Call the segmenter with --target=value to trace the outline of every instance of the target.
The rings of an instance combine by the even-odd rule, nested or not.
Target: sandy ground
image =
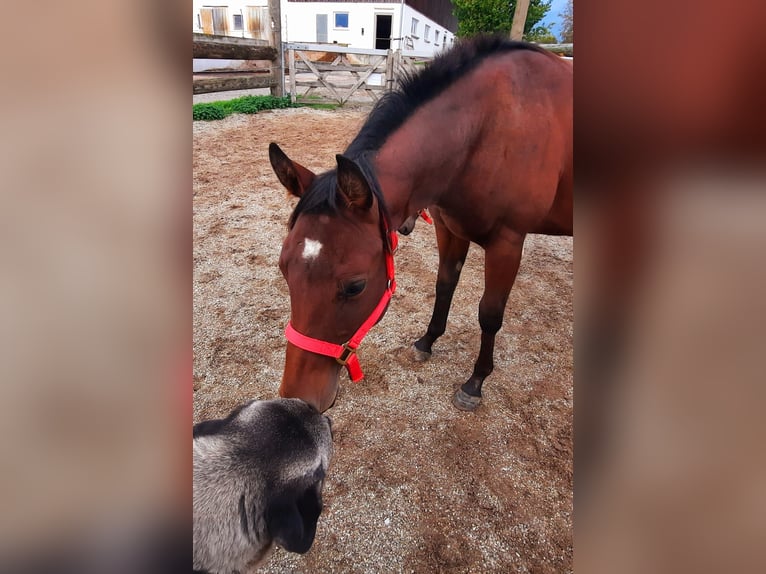
[[[454,389],[469,376],[479,347],[478,303],[483,287],[483,251],[472,245],[454,300],[446,334],[435,345],[432,360],[423,364],[413,362],[409,346],[424,332],[432,309],[437,253],[433,228],[420,222],[411,236],[401,239],[396,261],[399,287],[387,314],[363,342],[359,355],[367,378],[355,386],[344,377],[336,404],[328,413],[334,420],[335,452],[324,491],[325,505],[312,550],[303,557],[276,550],[265,570],[272,573],[507,572],[568,572],[572,570],[572,434],[573,372],[572,239],[530,236],[496,345],[495,371],[484,384],[484,404],[474,413],[458,412],[449,402]],[[361,126],[366,112],[354,110],[327,111],[292,109],[194,123],[194,420],[223,416],[244,400],[276,397],[284,359],[283,328],[289,316],[289,297],[276,263],[293,203],[274,176],[267,158],[268,142],[277,141],[290,156],[315,170],[327,169]]]

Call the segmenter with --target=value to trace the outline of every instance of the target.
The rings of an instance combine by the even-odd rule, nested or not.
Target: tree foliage
[[[547,26],[540,25],[533,28],[527,33],[524,34],[523,39],[529,42],[533,42],[541,44],[556,44],[558,41],[555,35]]]
[[[481,33],[509,33],[511,28],[514,13],[516,5],[516,0],[452,0],[454,8],[453,12],[458,21],[458,37],[468,37]],[[551,0],[530,0],[530,3],[524,28],[524,35],[529,34],[550,10]]]
[[[562,42],[567,43],[573,43],[573,27],[574,23],[573,6],[573,0],[568,0],[567,4],[563,12],[559,14],[562,23],[561,28]]]

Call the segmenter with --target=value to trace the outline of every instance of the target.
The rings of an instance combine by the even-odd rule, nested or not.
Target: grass
[[[334,110],[342,106],[338,103],[322,102],[318,102],[316,103],[300,103],[295,107],[306,107],[314,109],[329,110]]]
[[[269,109],[279,109],[295,107],[308,107],[313,109],[336,110],[341,104],[324,102],[321,97],[316,95],[299,96],[299,103],[292,103],[289,96],[282,97],[266,96],[255,96],[251,95],[224,101],[193,104],[193,119],[210,121],[222,119],[234,113],[246,113],[250,114]]]
[[[298,101],[296,105],[299,107],[308,107],[313,109],[334,110],[342,106],[343,105],[336,102],[329,102],[322,97],[316,94],[312,94],[310,95],[298,95],[297,97]]]
[[[251,95],[224,101],[208,103],[193,104],[193,120],[217,120],[222,119],[234,113],[245,113],[252,114],[262,110],[287,108],[296,106],[290,100],[289,96],[282,97],[266,96],[253,96]]]

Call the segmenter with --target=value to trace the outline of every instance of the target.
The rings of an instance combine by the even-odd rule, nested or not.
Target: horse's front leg
[[[509,295],[517,274],[521,258],[524,239],[525,235],[515,234],[509,237],[507,236],[486,246],[485,267],[485,289],[479,305],[479,321],[481,329],[481,348],[471,376],[454,395],[452,404],[461,410],[472,411],[480,404],[482,396],[481,390],[485,378],[492,373],[494,366],[493,358],[496,334],[502,326],[504,312]]]
[[[452,300],[469,247],[469,241],[456,237],[445,227],[439,215],[438,209],[432,208],[432,213],[436,234],[439,253],[439,263],[436,286],[436,295],[432,317],[426,332],[422,337],[415,342],[413,348],[414,356],[417,361],[425,361],[431,357],[433,343],[445,332],[447,319]]]

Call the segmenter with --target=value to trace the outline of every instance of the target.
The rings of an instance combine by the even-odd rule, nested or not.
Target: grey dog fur
[[[250,402],[235,409],[227,418],[200,422],[193,428],[193,571],[226,574],[250,572],[265,560],[275,543],[292,552],[305,553],[313,543],[317,521],[322,509],[322,487],[332,453],[331,420],[298,398]]]

